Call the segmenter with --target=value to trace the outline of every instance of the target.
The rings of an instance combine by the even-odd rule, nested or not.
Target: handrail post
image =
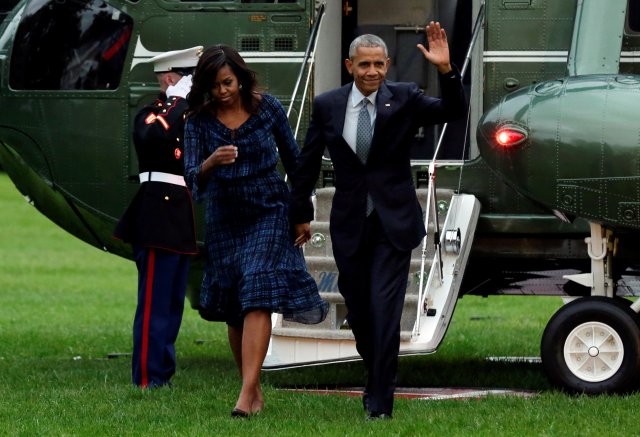
[[[440,279],[442,280],[441,247],[440,247],[437,211],[436,204],[436,188],[435,184],[437,155],[441,146],[448,123],[444,123],[432,160],[429,165],[429,177],[427,198],[427,202],[425,210],[425,227],[428,233],[429,225],[429,220],[432,215],[435,222],[435,239],[439,240],[433,242],[436,247],[436,256],[440,265],[439,266]],[[421,261],[421,267],[419,275],[419,287],[416,318],[414,326],[413,335],[417,335],[420,328],[420,323],[421,311],[425,306],[424,302],[427,297],[426,288],[427,290],[433,278],[429,277],[426,285],[423,290],[426,259],[427,243],[427,235],[423,239]],[[471,41],[469,45],[461,72],[461,80],[464,79],[470,60],[472,51],[478,38],[485,16],[485,3],[482,2],[475,22]]]
[[[296,81],[289,106],[287,110],[287,117],[289,117],[303,76],[304,70],[306,66],[312,50],[315,50],[315,43],[319,34],[318,31],[319,27],[325,12],[325,3],[322,3],[318,9],[316,16],[316,19],[312,28],[310,36],[301,66],[298,77]]]

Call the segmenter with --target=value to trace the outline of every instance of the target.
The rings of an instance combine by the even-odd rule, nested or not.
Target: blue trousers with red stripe
[[[138,270],[138,302],[133,325],[132,382],[142,388],[167,385],[176,370],[176,360],[175,345],[182,319],[189,267],[190,256],[153,248],[134,247],[134,255]]]

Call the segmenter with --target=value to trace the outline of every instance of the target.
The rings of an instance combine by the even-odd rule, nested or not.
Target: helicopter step
[[[479,202],[472,195],[455,195],[449,190],[437,190],[439,229],[455,229],[455,241],[447,242],[446,237],[452,232],[442,232],[440,240],[441,251],[433,244],[428,244],[424,255],[420,247],[412,253],[411,274],[407,290],[401,322],[401,337],[400,354],[411,354],[428,353],[435,351],[446,331],[457,297],[479,214]],[[313,225],[315,238],[305,249],[308,270],[316,280],[322,297],[331,306],[326,320],[317,325],[306,325],[284,321],[280,315],[275,314],[270,347],[262,368],[274,369],[359,359],[353,335],[346,321],[347,309],[337,287],[337,269],[332,255],[330,237],[324,235],[328,228],[328,212],[334,189],[322,189],[317,192],[317,220]],[[427,240],[433,242],[435,225],[429,225]],[[418,190],[419,197],[424,199],[427,195],[426,190]],[[420,292],[420,275],[426,287]],[[428,268],[432,269],[428,277],[424,272]],[[324,238],[320,239],[316,234],[322,232]]]
[[[332,244],[329,229],[329,220],[332,201],[335,189],[331,187],[316,190],[315,203],[316,216],[312,226],[312,239],[305,247],[305,256],[308,269],[319,285],[320,291],[324,291],[322,285],[329,281],[329,276],[320,273],[335,273],[335,281],[334,286],[331,290],[337,292],[337,269],[333,260]],[[445,189],[437,189],[437,205],[438,217],[443,224],[454,190]],[[412,264],[411,269],[413,280],[417,279],[418,272],[416,270],[420,262],[422,253],[420,245],[412,253]],[[426,204],[427,194],[427,188],[421,188],[416,190],[420,205]],[[427,255],[430,259],[433,255],[434,245],[429,245]],[[431,224],[427,232],[433,235],[433,225]],[[409,288],[406,292],[412,292]]]
[[[330,305],[330,310],[325,320],[319,324],[310,326],[284,320],[280,322],[278,333],[286,333],[288,336],[295,332],[301,333],[300,336],[307,337],[316,337],[320,338],[324,335],[334,336],[335,331],[346,333],[348,338],[353,338],[346,319],[347,312],[343,297],[338,293],[320,293],[321,297]],[[403,311],[401,322],[401,332],[405,333],[410,337],[415,321],[418,296],[416,293],[406,293]],[[338,337],[342,337],[341,333]]]

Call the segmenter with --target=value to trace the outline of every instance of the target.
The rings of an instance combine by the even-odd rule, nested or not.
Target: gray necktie
[[[372,135],[372,128],[370,116],[368,109],[368,104],[369,100],[366,98],[362,100],[362,107],[359,112],[357,124],[356,153],[363,164],[366,163],[370,147]]]
[[[357,125],[356,148],[356,154],[363,164],[365,164],[369,153],[373,131],[368,107],[369,100],[366,98],[362,100],[362,107],[359,112]],[[367,194],[367,205],[366,216],[369,216],[373,209],[374,209],[373,202],[369,194]]]

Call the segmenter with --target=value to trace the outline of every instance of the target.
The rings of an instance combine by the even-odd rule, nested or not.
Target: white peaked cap
[[[187,49],[170,51],[158,55],[146,61],[154,64],[154,72],[158,73],[170,71],[177,68],[189,68],[196,67],[200,56],[203,50],[203,46],[198,46]]]

